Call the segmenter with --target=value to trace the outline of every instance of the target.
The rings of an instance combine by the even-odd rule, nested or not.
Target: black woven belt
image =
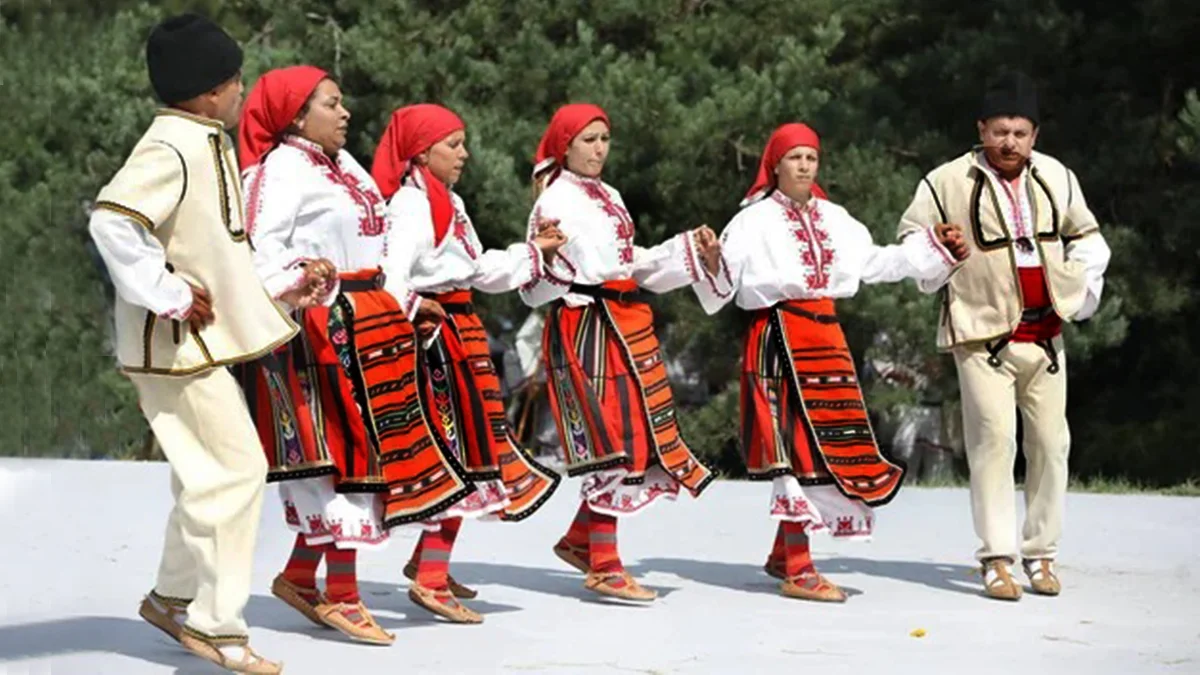
[[[1047,307],[1027,309],[1023,310],[1021,317],[1021,322],[1032,323],[1040,321],[1052,315],[1055,311],[1052,305]]]
[[[365,292],[382,289],[386,278],[384,273],[381,270],[372,277],[368,279],[340,279],[340,288],[343,293]]]
[[[473,303],[439,303],[447,315],[469,315],[475,313],[473,306]]]
[[[648,303],[650,298],[649,294],[639,289],[631,291],[619,291],[596,285],[582,285],[573,283],[570,287],[570,293],[590,296],[590,297],[626,303]]]
[[[806,318],[818,323],[827,324],[838,324],[839,322],[837,315],[829,315],[819,314],[797,307],[785,303],[781,303],[775,306],[775,307],[782,311]]]

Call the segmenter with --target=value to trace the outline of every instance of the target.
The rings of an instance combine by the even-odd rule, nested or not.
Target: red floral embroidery
[[[605,186],[598,180],[579,177],[572,174],[566,174],[571,176],[574,183],[580,186],[588,197],[598,204],[613,223],[619,247],[619,260],[621,264],[632,264],[634,255],[633,240],[635,229],[633,221],[624,206],[614,201]]]
[[[695,248],[694,235],[690,232],[686,232],[679,235],[684,238],[683,255],[685,259],[685,263],[689,276],[693,283],[701,280],[701,276],[696,261],[699,255]]]
[[[829,239],[828,233],[821,225],[822,217],[815,199],[807,206],[800,206],[776,190],[772,195],[774,199],[783,209],[785,217],[789,221],[793,235],[801,246],[801,260],[807,271],[805,278],[810,289],[819,290],[827,288],[830,282],[830,271],[834,258],[834,251],[828,247]]]
[[[314,535],[328,533],[323,517],[319,514],[307,515],[308,531]]]
[[[290,501],[285,501],[285,522],[290,525],[298,526],[300,525],[300,521],[297,508],[294,503]]]
[[[310,162],[319,169],[329,181],[344,188],[349,196],[356,204],[359,216],[359,230],[360,236],[372,237],[382,235],[386,229],[386,219],[379,214],[379,206],[383,201],[382,196],[372,184],[364,186],[355,175],[342,169],[339,162],[332,159],[305,141],[292,137],[283,142],[302,151]]]
[[[469,236],[470,226],[468,220],[455,204],[454,214],[453,235],[460,242],[463,248],[472,260],[477,259],[477,254],[472,244]]]
[[[771,515],[786,516],[812,516],[812,508],[807,500],[803,497],[798,496],[790,497],[783,495],[778,495],[774,497],[774,502],[771,511]]]

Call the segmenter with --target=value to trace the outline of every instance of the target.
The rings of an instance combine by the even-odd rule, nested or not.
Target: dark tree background
[[[1088,324],[1068,329],[1075,473],[1162,485],[1200,478],[1200,318],[1196,288],[1200,237],[1200,60],[1194,52],[1200,17],[1189,0],[953,2],[949,0],[602,0],[258,0],[173,1],[30,0],[0,3],[0,88],[7,103],[0,131],[0,403],[0,455],[128,458],[138,455],[146,431],[129,386],[112,367],[108,288],[86,235],[87,206],[140,135],[155,108],[143,64],[144,39],[154,22],[171,12],[198,9],[225,25],[247,48],[247,85],[268,68],[306,61],[333,71],[344,85],[354,114],[350,151],[367,164],[389,112],[401,104],[438,100],[467,119],[473,156],[461,189],[486,243],[500,245],[522,237],[530,200],[530,157],[552,110],[568,100],[590,100],[607,108],[614,122],[614,148],[606,178],[624,192],[645,245],[704,222],[719,229],[735,212],[770,130],[782,121],[809,121],[824,137],[822,183],[885,242],[922,173],[971,146],[977,98],[990,71],[1001,64],[1026,68],[1041,84],[1043,120],[1040,148],[1073,166],[1114,250],[1102,312]],[[703,382],[704,394],[683,415],[691,443],[727,467],[734,443],[738,320],[732,310],[707,318],[688,292],[657,301],[668,349]],[[940,361],[933,352],[934,303],[908,283],[868,289],[840,307],[854,351],[916,364]],[[487,299],[488,319],[519,321],[527,311],[514,295]],[[896,394],[876,388],[869,393],[873,406],[889,406]],[[882,330],[892,338],[886,347],[871,342]]]

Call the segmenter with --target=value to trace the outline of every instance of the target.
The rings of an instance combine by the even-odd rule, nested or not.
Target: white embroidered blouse
[[[431,294],[470,288],[493,294],[512,291],[539,278],[544,266],[540,249],[531,243],[516,243],[504,249],[485,250],[476,232],[462,200],[457,194],[450,192],[454,210],[454,221],[440,243],[436,244],[430,204],[418,178],[403,185],[390,200],[387,210],[392,226],[388,235],[388,253],[384,268],[389,278],[396,276],[407,279],[408,284],[419,293]]]
[[[318,144],[295,136],[287,136],[264,160],[244,174],[246,201],[246,229],[255,248],[255,266],[269,293],[276,298],[301,283],[303,276],[302,262],[324,257],[335,265],[339,273],[381,268],[386,257],[389,225],[382,197],[369,173],[344,149],[334,159],[325,154]],[[388,276],[385,287],[397,300],[410,319],[414,316],[419,298],[407,285],[402,275],[397,277]]]
[[[745,207],[730,222],[721,233],[723,271],[734,292],[723,294],[703,285],[696,286],[696,291],[702,305],[711,315],[735,297],[737,306],[749,310],[767,308],[786,300],[853,297],[862,283],[887,283],[909,278],[934,278],[947,272],[956,265],[951,253],[936,239],[932,226],[909,236],[899,245],[877,246],[866,226],[852,217],[845,208],[823,199],[813,198],[806,204],[798,204],[776,190],[766,197]]]
[[[599,285],[605,282],[634,279],[640,287],[656,293],[663,293],[688,285],[703,285],[718,293],[728,293],[728,287],[721,278],[710,275],[704,267],[691,232],[682,233],[659,245],[649,248],[633,245],[634,224],[618,191],[602,181],[563,171],[560,177],[543,192],[536,203],[529,219],[529,239],[534,238],[537,218],[558,219],[558,228],[569,238],[543,274],[521,288],[521,297],[529,306],[536,307],[561,298],[571,307],[584,306],[594,300],[589,296],[569,292],[570,284]]]

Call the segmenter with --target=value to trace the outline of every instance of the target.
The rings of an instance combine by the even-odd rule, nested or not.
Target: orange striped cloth
[[[352,319],[350,336],[353,349],[343,352],[346,370],[354,382],[366,432],[376,452],[373,458],[386,489],[384,496],[384,526],[389,527],[419,521],[446,510],[472,491],[464,471],[443,456],[433,436],[428,401],[423,398],[418,381],[420,358],[415,330],[393,296],[381,289],[343,294],[336,303]],[[375,271],[342,274],[343,279],[369,279]]]
[[[426,380],[423,386],[432,405],[433,426],[439,439],[442,453],[448,462],[462,464],[466,477],[472,481],[501,480],[510,503],[501,516],[507,520],[522,520],[541,507],[559,485],[560,477],[528,456],[516,442],[507,420],[499,379],[491,359],[485,327],[471,305],[471,290],[459,290],[432,296],[434,300],[447,307],[447,320],[422,359]]]
[[[238,375],[269,464],[268,481],[293,480],[331,474],[335,476],[339,489],[382,489],[378,471],[373,469],[371,459],[373,455],[353,393],[353,387],[337,355],[334,341],[347,339],[340,312],[327,307],[316,307],[300,313],[301,332],[291,341],[271,354],[238,369]]]
[[[831,299],[789,301],[754,313],[745,343],[741,389],[741,428],[743,456],[751,478],[765,479],[792,473],[803,485],[836,484],[843,494],[874,506],[889,502],[900,488],[905,470],[903,464],[890,461],[882,455],[871,429],[854,366]]]
[[[680,434],[674,402],[658,340],[654,332],[652,309],[644,302],[627,302],[596,298],[592,304],[572,308],[559,301],[548,316],[543,342],[547,364],[549,397],[563,445],[569,476],[618,467],[629,470],[628,480],[640,479],[652,463],[657,463],[696,496],[712,481],[711,471],[692,453]],[[630,280],[603,284],[609,290],[629,292],[638,290],[635,282]]]
[[[338,492],[380,492],[384,499],[384,526],[391,527],[428,518],[452,506],[472,491],[461,468],[445,460],[435,444],[417,381],[417,354],[415,332],[394,298],[379,287],[368,290],[342,291],[331,307],[315,307],[301,312],[302,334],[278,351],[242,369],[239,373],[270,467],[268,480],[293,480],[332,473]],[[378,276],[378,269],[340,273],[342,281],[372,281]]]

